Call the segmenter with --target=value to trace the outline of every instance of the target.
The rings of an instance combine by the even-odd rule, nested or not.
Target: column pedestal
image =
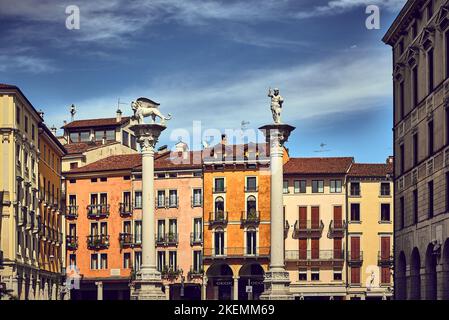
[[[263,132],[270,147],[270,163],[271,185],[270,203],[271,213],[270,218],[271,226],[270,235],[271,239],[270,248],[270,266],[268,271],[266,272],[264,281],[265,289],[260,298],[262,300],[293,300],[294,298],[290,291],[289,285],[290,285],[289,273],[285,270],[284,251],[284,227],[283,204],[283,161],[284,143],[287,141],[290,134],[295,128],[286,124],[274,124],[264,126],[259,129]]]
[[[162,131],[166,129],[166,126],[154,123],[155,124],[137,124],[130,127],[135,134],[142,151],[142,265],[140,271],[137,273],[136,278],[131,284],[131,300],[166,300],[166,295],[162,290],[163,286],[160,272],[156,268],[155,229],[154,205],[155,201],[154,192],[154,148]]]

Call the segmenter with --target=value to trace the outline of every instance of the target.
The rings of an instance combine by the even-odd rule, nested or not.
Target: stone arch
[[[425,300],[437,300],[437,275],[436,271],[437,261],[437,257],[434,251],[434,244],[429,244],[426,251],[425,264],[426,275],[425,278]]]
[[[443,299],[445,300],[449,300],[449,238],[445,241],[442,253],[443,261],[443,287],[442,285],[443,293]]]
[[[397,266],[395,274],[396,288],[395,293],[397,301],[398,300],[406,300],[407,298],[407,291],[406,270],[406,261],[405,252],[401,251],[397,262]]]
[[[408,291],[409,293],[409,299],[412,300],[420,300],[421,298],[421,275],[420,277],[421,261],[420,254],[418,248],[415,247],[412,251],[411,257],[410,260],[410,287]]]

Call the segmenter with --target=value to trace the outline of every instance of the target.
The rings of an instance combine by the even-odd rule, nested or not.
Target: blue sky
[[[114,117],[118,98],[127,103],[143,95],[159,102],[164,113],[171,113],[170,129],[183,128],[192,131],[192,121],[202,121],[202,128],[240,128],[242,120],[250,122],[249,127],[256,128],[271,121],[267,87],[279,87],[284,98],[283,120],[297,127],[290,139],[288,146],[293,156],[354,156],[358,162],[383,162],[392,152],[392,124],[391,49],[381,42],[381,38],[406,0],[243,0],[200,1],[196,0],[103,0],[97,1],[17,0],[13,6],[9,0],[0,0],[0,82],[18,85],[36,107],[44,111],[46,125],[59,127],[70,118],[69,107],[73,102],[78,108],[77,118]],[[381,30],[365,29],[365,9],[368,4],[378,4],[381,11]],[[65,29],[65,8],[69,5],[79,5],[81,18],[79,31]],[[160,144],[174,145],[168,129],[160,138]],[[131,107],[124,105],[120,107],[127,115],[131,114]]]

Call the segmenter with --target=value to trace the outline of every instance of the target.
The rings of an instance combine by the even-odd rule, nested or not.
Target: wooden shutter
[[[342,207],[340,206],[334,206],[333,218],[334,222],[334,228],[341,228],[342,226]]]
[[[311,220],[312,228],[316,229],[319,228],[319,207],[312,207],[311,210]]]

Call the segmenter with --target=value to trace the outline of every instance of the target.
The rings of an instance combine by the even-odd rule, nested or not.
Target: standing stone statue
[[[281,117],[282,105],[284,101],[283,97],[279,95],[279,89],[277,88],[276,87],[273,91],[270,87],[268,94],[268,95],[271,99],[271,108],[273,119],[275,124],[280,124],[281,122]]]

